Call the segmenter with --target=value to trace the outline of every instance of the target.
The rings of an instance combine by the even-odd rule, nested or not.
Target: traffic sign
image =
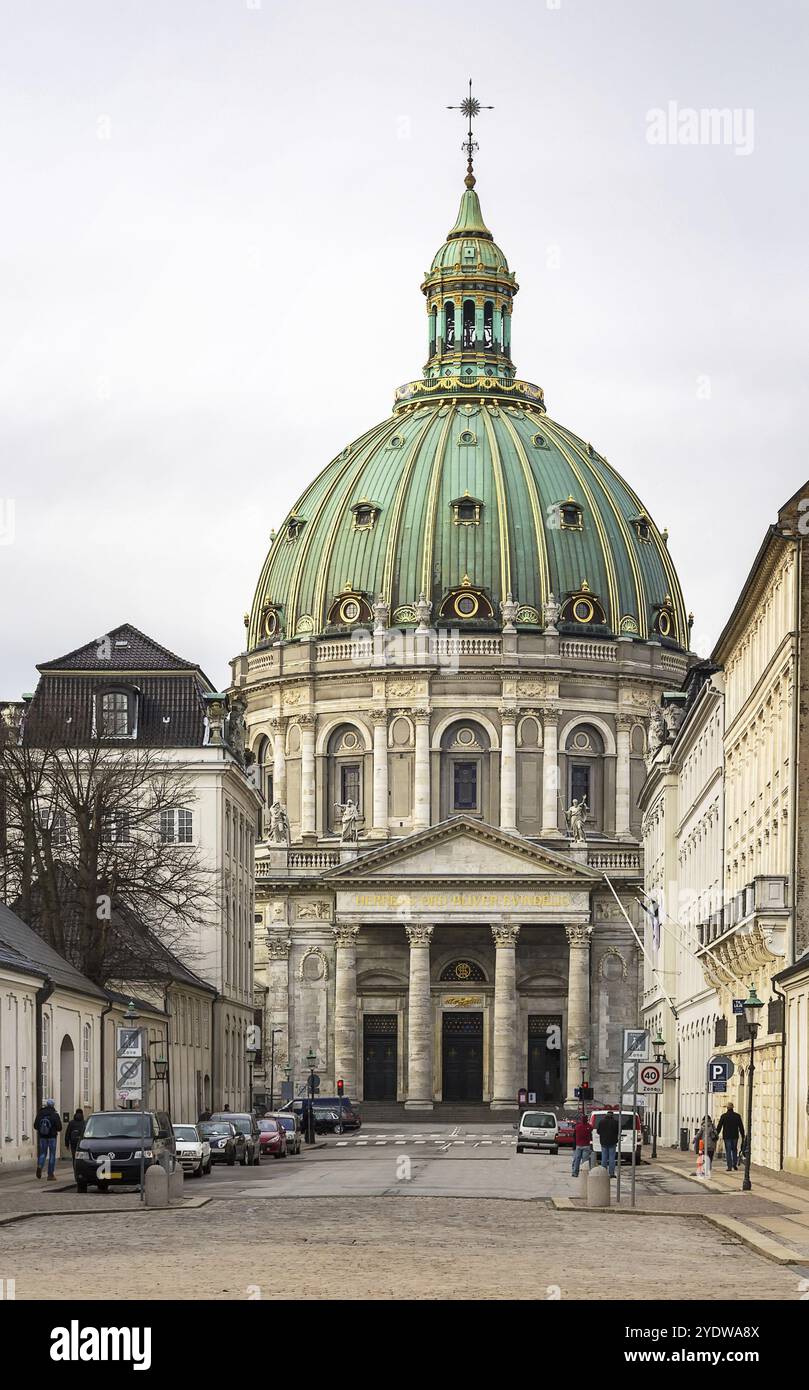
[[[143,1062],[141,1057],[120,1057],[116,1058],[116,1090],[120,1104],[124,1104],[141,1101],[143,1096],[142,1081],[142,1072]]]
[[[732,1009],[733,1015],[742,1015],[744,1011],[744,1007],[745,999],[734,999],[732,1001]]]
[[[119,1026],[117,1030],[117,1056],[134,1058],[143,1056],[143,1031],[139,1028]]]
[[[716,1090],[721,1083],[722,1090],[726,1090],[728,1081],[735,1071],[735,1065],[731,1057],[717,1055],[709,1059],[708,1066],[708,1081],[711,1089]]]
[[[646,1061],[649,1056],[650,1034],[648,1030],[634,1029],[624,1029],[623,1034],[623,1057],[625,1062]]]
[[[638,1078],[638,1090],[642,1093],[663,1093],[663,1065],[655,1062],[646,1062],[639,1067]]]
[[[727,1090],[727,1083],[723,1081],[718,1081],[713,1083],[711,1088],[713,1093],[725,1093]]]

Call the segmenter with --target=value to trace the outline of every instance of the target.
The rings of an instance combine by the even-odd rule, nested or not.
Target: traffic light
[[[593,1100],[593,1087],[586,1084],[579,1088],[580,1092],[580,1098],[583,1100]]]
[[[344,1082],[342,1078],[337,1080],[337,1092],[339,1097],[342,1097],[344,1093]]]

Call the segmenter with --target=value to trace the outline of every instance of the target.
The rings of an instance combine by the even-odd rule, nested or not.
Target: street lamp
[[[584,1096],[584,1092],[586,1077],[586,1069],[589,1058],[587,1053],[583,1051],[579,1056],[579,1063],[581,1070],[581,1081],[580,1094],[582,1113],[583,1120],[586,1114]]]
[[[154,1076],[155,1080],[162,1083],[166,1083],[166,1107],[171,1117],[171,1092],[169,1082],[169,1060],[162,1055],[154,1059]]]
[[[309,1100],[307,1108],[306,1139],[306,1144],[315,1145],[314,1117],[313,1105],[315,1092],[315,1076],[314,1069],[317,1059],[311,1047],[305,1059],[310,1072],[309,1081]]]
[[[754,1058],[755,1041],[759,1026],[759,1013],[764,1006],[762,1001],[756,995],[755,986],[751,984],[749,997],[744,1002],[743,1008],[750,1035],[750,1055],[748,1076],[747,1121],[745,1164],[742,1190],[751,1191],[750,1171],[752,1143],[752,1112],[753,1084],[755,1067]]]
[[[288,1092],[288,1100],[293,1101],[293,1094],[292,1077],[293,1069],[291,1064],[287,1063],[283,1068]]]
[[[664,1076],[666,1063],[665,1050],[666,1045],[659,1027],[657,1035],[652,1041],[655,1062],[663,1064],[663,1074]],[[659,1094],[655,1091],[654,1106],[654,1125],[651,1156],[653,1160],[657,1158],[657,1143],[659,1119]]]
[[[271,1058],[270,1091],[270,1111],[274,1110],[274,1066],[275,1036],[284,1031],[281,1027],[271,1029]]]

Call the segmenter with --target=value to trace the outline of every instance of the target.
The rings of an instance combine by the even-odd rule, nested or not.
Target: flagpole
[[[660,974],[649,955],[634,925],[628,915],[608,875],[602,871],[602,875],[631,930],[637,944],[644,958],[649,965],[657,981],[660,990],[667,1002],[675,1020],[679,1018],[676,1006],[661,981]]]
[[[701,949],[727,977],[728,982],[732,983],[734,979],[732,974],[706,943]],[[692,946],[678,938],[677,943],[682,949],[687,951],[696,959],[697,953]],[[683,931],[693,930],[671,917],[671,915],[664,911],[664,915],[668,920]],[[648,913],[649,909],[637,897],[636,900],[644,911]],[[658,920],[660,909],[656,899],[651,900],[657,904]],[[640,891],[647,897],[652,897],[642,888]]]

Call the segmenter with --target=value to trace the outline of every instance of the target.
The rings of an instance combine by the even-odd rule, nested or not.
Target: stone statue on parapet
[[[586,797],[580,800],[574,799],[565,814],[571,839],[571,847],[579,847],[586,844],[584,825],[588,810]]]
[[[288,817],[284,806],[280,800],[275,800],[270,807],[268,840],[274,844],[290,845],[290,829]]]
[[[335,803],[335,808],[341,816],[341,841],[345,844],[357,843],[358,836],[359,808],[350,798],[346,803]]]

